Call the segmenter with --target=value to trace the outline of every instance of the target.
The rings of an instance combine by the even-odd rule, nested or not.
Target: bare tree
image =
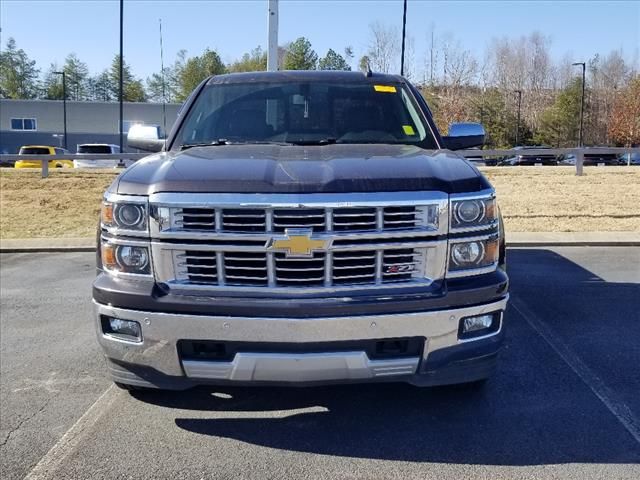
[[[370,36],[367,56],[369,59],[372,70],[384,73],[399,71],[399,32],[397,27],[383,25],[380,21],[370,24]]]

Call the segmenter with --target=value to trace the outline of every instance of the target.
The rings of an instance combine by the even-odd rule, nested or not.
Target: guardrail
[[[525,150],[519,149],[502,149],[482,150],[478,149],[460,150],[455,152],[468,158],[487,157],[507,157],[524,154],[528,156],[543,155],[553,155],[557,157],[561,155],[575,155],[576,175],[583,175],[584,154],[621,154],[640,153],[640,148],[594,147],[588,148],[561,148],[541,149],[529,148]],[[0,155],[0,161],[12,161],[28,159],[33,160],[40,160],[42,164],[42,178],[46,178],[48,174],[48,162],[54,160],[72,160],[76,159],[89,160],[112,159],[118,160],[122,159],[137,160],[150,155],[146,153],[119,153],[117,154],[79,154],[45,155],[40,156],[30,155],[4,154]]]

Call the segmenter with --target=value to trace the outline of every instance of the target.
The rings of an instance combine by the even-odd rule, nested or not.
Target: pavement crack
[[[13,434],[20,430],[24,424],[34,418],[43,411],[49,405],[52,400],[58,396],[58,393],[50,396],[42,405],[42,406],[32,413],[26,416],[22,419],[12,428],[9,431],[5,437],[0,443],[0,447],[4,447],[8,442]]]

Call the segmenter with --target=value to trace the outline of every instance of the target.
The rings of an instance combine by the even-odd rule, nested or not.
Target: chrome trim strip
[[[445,192],[433,191],[406,191],[402,192],[328,193],[294,194],[266,194],[258,193],[254,194],[198,193],[157,193],[149,196],[149,203],[160,206],[210,208],[215,206],[224,207],[249,208],[333,208],[391,206],[413,206],[424,203],[429,204],[448,200],[448,196]]]

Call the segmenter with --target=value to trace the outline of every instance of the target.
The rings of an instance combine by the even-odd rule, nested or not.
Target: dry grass
[[[640,167],[587,167],[583,177],[576,177],[572,167],[495,167],[482,169],[496,188],[507,229],[513,231],[577,232],[582,231],[640,231]],[[111,170],[101,171],[53,170],[47,180],[41,179],[39,170],[0,169],[0,238],[73,237],[89,237],[94,235],[102,194],[117,174]]]
[[[50,177],[42,180],[40,170],[34,169],[17,170],[3,167],[0,171],[0,238],[72,237],[90,237],[94,235],[99,213],[101,197],[103,193],[115,177],[116,173],[111,170],[106,171],[50,170]]]
[[[640,167],[585,167],[583,177],[575,176],[575,167],[490,167],[481,169],[496,188],[507,231],[530,232],[628,231],[640,231]]]

